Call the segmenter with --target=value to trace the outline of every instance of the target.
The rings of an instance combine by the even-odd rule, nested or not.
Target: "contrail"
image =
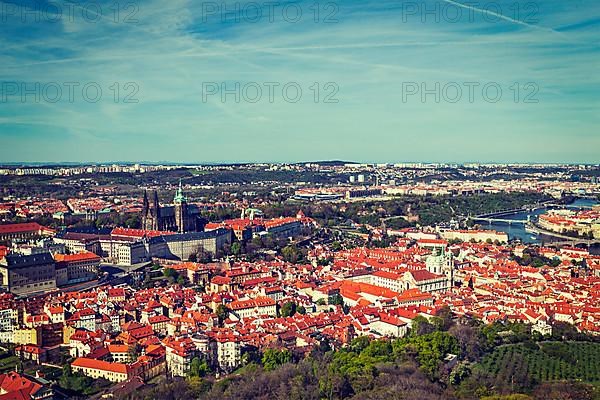
[[[2,65],[0,70],[11,69],[52,64],[103,61],[137,58],[164,58],[165,56],[183,58],[197,58],[210,57],[229,56],[241,53],[254,53],[280,51],[305,50],[324,50],[347,49],[367,49],[381,47],[399,47],[414,46],[439,45],[441,42],[388,42],[386,43],[362,43],[344,44],[296,46],[270,47],[242,47],[238,48],[229,46],[225,49],[218,49],[211,51],[196,53],[189,50],[170,54],[160,53],[162,54],[150,53],[126,54],[107,55],[99,57],[77,57],[46,60],[25,63]],[[473,41],[463,43],[466,45],[472,44]],[[453,42],[453,44],[464,44],[460,42]]]
[[[506,21],[527,27],[540,30],[551,32],[562,35],[562,33],[555,30],[554,29],[532,24],[519,20],[488,10],[482,9],[472,6],[460,3],[453,0],[440,0],[447,3],[452,4],[465,9],[476,11],[480,13],[489,15],[497,17]]]

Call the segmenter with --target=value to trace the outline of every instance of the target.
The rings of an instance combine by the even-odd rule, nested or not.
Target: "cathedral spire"
[[[157,191],[154,192],[154,197],[153,204],[154,214],[156,217],[160,217],[160,206],[159,199]]]
[[[187,200],[183,192],[182,183],[181,179],[180,178],[179,187],[174,198],[174,203],[178,204],[185,203]]]
[[[148,190],[144,189],[143,204],[143,213],[146,214],[149,209],[149,202],[148,198],[147,191]]]

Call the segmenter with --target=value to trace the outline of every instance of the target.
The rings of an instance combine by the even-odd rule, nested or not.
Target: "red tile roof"
[[[237,310],[244,309],[259,307],[273,306],[277,303],[274,300],[268,297],[257,297],[257,298],[246,300],[241,300],[230,303],[229,308],[233,310]]]
[[[434,279],[443,278],[443,276],[429,272],[428,270],[423,269],[421,270],[409,271],[417,282],[429,280]]]
[[[78,358],[70,364],[74,367],[88,368],[124,374],[128,374],[129,370],[126,364],[118,363],[114,363],[98,360],[87,358]]]
[[[56,262],[76,262],[88,260],[91,261],[93,260],[97,261],[101,261],[101,257],[91,252],[80,252],[82,253],[70,254],[55,254],[54,258]]]
[[[0,375],[0,389],[3,393],[7,394],[20,393],[16,396],[26,395],[28,397],[12,397],[15,398],[23,398],[28,399],[40,389],[41,385],[15,372],[12,371],[8,373]],[[5,398],[11,398],[10,396]]]
[[[168,235],[172,235],[177,232],[163,231],[159,231],[138,229],[134,229],[117,227],[112,230],[111,233],[112,236],[119,236],[139,238],[148,237],[148,238],[152,237]]]
[[[11,224],[4,225],[0,225],[0,234],[6,234],[26,232],[36,232],[40,233],[45,232],[54,232],[54,230],[45,227],[39,224],[34,222],[29,223]]]

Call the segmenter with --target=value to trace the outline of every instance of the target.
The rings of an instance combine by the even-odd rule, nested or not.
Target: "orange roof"
[[[425,269],[420,269],[422,270],[409,271],[417,282],[423,281],[440,278],[444,278],[444,276],[442,275],[435,274]]]
[[[11,224],[4,225],[0,225],[0,234],[5,234],[25,232],[36,232],[40,233],[45,232],[55,232],[51,229],[34,222],[29,223]]]
[[[11,393],[19,392],[24,393],[30,396],[37,392],[41,387],[41,385],[30,380],[14,371],[12,371],[5,374],[0,374],[0,390],[5,394],[1,397],[8,396],[5,398],[19,398],[17,397],[11,397]]]
[[[56,262],[75,262],[89,260],[96,260],[98,261],[102,258],[91,252],[80,252],[82,253],[70,254],[54,254],[54,258]]]
[[[129,346],[125,345],[120,345],[114,344],[112,345],[108,345],[108,349],[110,353],[128,353],[130,349]]]
[[[419,244],[437,244],[448,245],[448,243],[446,240],[440,239],[432,239],[422,238],[424,239],[420,239],[416,242]]]
[[[389,289],[382,287],[366,283],[349,281],[350,280],[345,280],[341,282],[340,290],[341,288],[342,295],[346,296],[354,294],[363,293],[381,297],[392,298],[398,295],[398,293]]]
[[[264,220],[264,224],[266,228],[270,228],[279,226],[291,223],[294,223],[298,221],[298,218],[288,217],[287,218],[281,217],[282,218],[277,218],[268,220]]]
[[[167,317],[163,315],[159,315],[148,318],[148,322],[151,324],[161,323],[170,321],[170,318]]]
[[[218,275],[212,278],[211,283],[213,283],[219,285],[230,284],[231,282],[231,278]]]
[[[380,270],[375,272],[371,275],[387,279],[394,280],[398,280],[400,277],[400,275],[396,273]]]
[[[432,296],[428,293],[424,293],[420,290],[417,288],[411,288],[413,289],[408,289],[403,292],[398,296],[397,297],[399,301],[422,300],[432,299]]]
[[[230,309],[235,310],[245,309],[257,307],[273,306],[277,303],[274,300],[268,297],[257,297],[257,298],[246,300],[233,301],[229,306]]]
[[[124,228],[118,227],[111,230],[111,235],[116,236],[132,237],[136,238],[149,237],[154,237],[158,236],[171,235],[175,234],[175,232],[165,231],[159,231],[138,229]]]
[[[112,289],[108,289],[108,297],[124,297],[126,293],[124,288],[110,288]]]
[[[398,318],[388,314],[382,313],[381,312],[380,317],[381,322],[382,322],[397,326],[403,326],[407,324]]]
[[[31,344],[27,345],[17,346],[14,351],[18,353],[17,354],[21,351],[28,353],[37,354],[42,354],[47,351],[45,349],[35,345]]]
[[[176,270],[182,270],[184,269],[192,271],[198,271],[203,269],[207,269],[205,265],[199,263],[191,262],[186,262],[178,264],[167,267]]]
[[[120,363],[114,363],[98,360],[87,358],[78,358],[70,364],[73,367],[78,367],[113,372],[123,374],[128,374],[128,369],[127,365]]]

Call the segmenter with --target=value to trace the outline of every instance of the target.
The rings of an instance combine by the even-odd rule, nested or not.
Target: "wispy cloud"
[[[596,72],[600,66],[599,25],[590,17],[598,14],[598,4],[592,0],[578,0],[575,8],[556,0],[537,4],[535,22],[513,12],[515,3],[523,7],[531,1],[497,2],[502,11],[476,3],[463,3],[453,0],[427,0],[420,2],[343,1],[334,12],[337,23],[323,23],[327,10],[321,9],[317,23],[309,1],[295,2],[304,12],[297,24],[286,21],[279,7],[272,23],[265,17],[254,23],[244,14],[237,23],[235,14],[203,16],[202,3],[185,0],[167,2],[152,0],[137,3],[136,23],[115,23],[110,1],[100,2],[103,12],[95,24],[84,19],[26,22],[10,14],[0,25],[0,36],[10,39],[0,50],[0,82],[35,84],[79,82],[73,103],[68,101],[64,90],[59,102],[32,101],[33,95],[10,94],[0,106],[0,161],[33,160],[87,160],[134,159],[219,161],[224,160],[298,160],[334,158],[381,161],[408,160],[457,160],[490,159],[598,162],[598,117],[600,78]],[[202,100],[206,82],[251,90],[256,84],[263,89],[260,101],[251,102],[242,94],[221,96],[221,91]],[[414,83],[426,90],[450,90],[455,83],[464,91],[460,102],[418,93],[403,101],[406,84]],[[421,15],[425,10],[441,10],[446,6],[462,9],[479,17],[452,21],[446,16]],[[302,87],[302,98],[297,102],[286,101],[280,89],[290,81]],[[87,83],[96,83],[103,91],[98,102],[86,101],[80,89]],[[493,82],[504,92],[498,102],[483,100],[482,87]],[[337,85],[336,103],[324,103],[330,82]],[[537,104],[522,101],[534,91],[524,89],[527,83],[535,83]],[[133,92],[123,87],[132,81],[139,89],[133,96],[137,103],[124,101]],[[543,137],[552,145],[565,149],[564,153],[542,149]],[[474,102],[467,100],[469,82],[477,83]],[[265,83],[278,82],[272,103]]]

